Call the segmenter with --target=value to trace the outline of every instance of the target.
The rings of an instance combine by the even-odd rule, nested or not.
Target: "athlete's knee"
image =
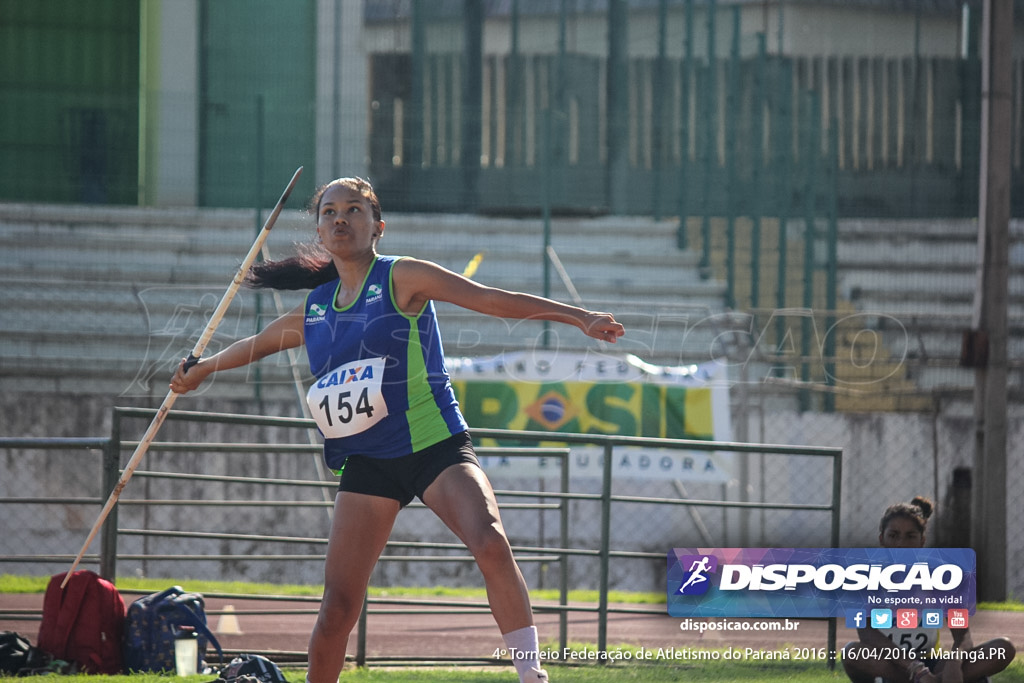
[[[863,657],[857,656],[849,656],[852,651],[859,651],[863,648],[863,644],[859,641],[852,641],[845,644],[842,649],[842,658],[841,660],[844,671],[852,681],[865,681],[873,678],[866,675],[861,664]]]
[[[361,611],[364,597],[362,593],[356,594],[351,591],[343,590],[325,590],[317,619],[317,628],[325,632],[336,633],[343,632],[347,634],[354,627]]]
[[[512,558],[510,544],[500,524],[495,522],[478,528],[467,541],[467,546],[480,565],[494,565],[509,562]]]
[[[847,654],[852,650],[856,648],[859,644],[858,642],[855,641],[846,643],[841,650],[842,654],[841,661],[844,670],[849,675],[856,672],[853,662],[854,660]]]
[[[1005,637],[998,637],[987,642],[985,646],[988,651],[986,654],[991,658],[1009,663],[1016,657],[1016,649],[1012,641]]]

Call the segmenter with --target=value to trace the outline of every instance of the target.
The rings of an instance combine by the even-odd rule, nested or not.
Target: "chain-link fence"
[[[295,441],[296,429],[210,425],[169,421],[160,441],[190,440],[199,444],[186,452],[155,447],[123,496],[119,522],[121,529],[164,530],[170,537],[128,531],[119,545],[118,571],[128,574],[181,576],[182,571],[196,578],[245,577],[256,580],[318,583],[334,488],[309,481],[319,449]],[[826,444],[844,449],[839,545],[854,547],[876,545],[881,512],[890,504],[924,494],[936,503],[936,514],[929,524],[928,545],[958,547],[966,545],[970,513],[971,417],[946,414],[848,415],[746,409],[736,418],[749,420],[750,441],[783,444]],[[661,557],[669,547],[823,547],[831,544],[832,465],[815,457],[735,453],[734,477],[722,483],[702,483],[673,478],[639,480],[615,476],[610,493],[617,498],[609,540],[615,549]],[[56,571],[79,546],[104,498],[99,438],[87,451],[69,445],[56,451],[5,450],[4,498],[10,523],[3,554],[6,571],[38,573],[40,558],[18,564],[14,556],[26,554],[60,557],[45,566]],[[561,513],[542,507],[559,503],[558,476],[509,476],[496,469],[490,473],[497,490],[533,492],[527,497],[503,497],[505,526],[514,545],[523,548],[560,547]],[[601,547],[600,477],[573,477],[572,492],[596,499],[568,501],[567,516],[572,546],[592,552]],[[478,578],[472,564],[427,562],[423,567],[391,562],[378,569],[374,585],[475,584]],[[609,579],[615,588],[660,591],[665,563],[642,557],[614,561]],[[392,538],[401,543],[458,542],[427,510],[415,507],[401,515]],[[597,557],[572,557],[572,588],[591,588],[599,574]],[[523,569],[534,587],[554,588],[558,583],[555,562],[528,562]],[[737,507],[640,502],[637,498],[668,501],[699,500],[733,502]],[[195,504],[142,505],[143,500],[207,501],[197,521]],[[229,453],[202,452],[204,441],[231,444]],[[187,538],[188,532],[231,533],[244,538]],[[1011,557],[1020,557],[1020,539],[1011,533],[1008,542]],[[285,546],[264,543],[260,536],[293,537]],[[1021,466],[1012,464],[1008,486],[1021,481]],[[1015,594],[1022,580],[1019,571],[1010,571],[1010,588]],[[131,447],[131,433],[146,426],[138,419],[124,436]],[[818,513],[784,506],[817,506]],[[196,562],[195,555],[212,555],[211,562]],[[287,557],[286,561],[264,557],[277,554]],[[594,456],[575,452],[570,459]],[[412,548],[401,553],[426,552]]]
[[[3,200],[226,207],[272,204],[281,168],[310,167],[299,194],[337,174],[369,174],[392,211],[538,211],[546,204],[563,211],[698,217],[705,218],[772,220],[827,214],[831,205],[842,217],[963,217],[977,214],[980,112],[979,9],[975,3],[937,2],[921,7],[867,3],[857,14],[813,3],[615,0],[606,6],[587,2],[536,3],[332,2],[257,3],[233,0],[180,8],[164,1],[142,11],[132,0],[92,0],[71,10],[58,4],[3,2],[6,59],[1,67],[4,167],[0,192]],[[1021,186],[1021,108],[1015,104],[1011,154],[1015,187]],[[1019,103],[1020,78],[1015,76],[1010,98]]]
[[[96,436],[106,431],[104,409],[120,401],[149,406],[163,394],[171,367],[184,355],[290,173],[301,164],[308,169],[270,243],[273,257],[312,236],[312,223],[295,211],[317,183],[338,175],[368,175],[380,193],[389,230],[381,249],[431,259],[459,273],[480,255],[475,280],[613,311],[628,327],[619,348],[665,366],[725,361],[737,439],[843,447],[849,461],[844,488],[843,543],[874,544],[873,526],[883,506],[926,492],[939,502],[932,543],[966,543],[962,531],[977,423],[970,410],[976,376],[961,348],[976,305],[978,173],[981,99],[978,3],[866,3],[852,14],[835,4],[666,0],[479,3],[479,14],[456,2],[147,2],[100,0],[73,4],[0,0],[0,38],[7,49],[0,69],[0,223],[0,359],[5,405],[0,430],[11,435]],[[643,516],[625,526],[674,526],[701,543],[821,542],[814,524],[766,512],[696,513],[666,522]],[[1014,432],[1024,384],[1024,228],[1012,222],[1008,250],[1008,490],[1023,485],[1021,441]],[[283,357],[221,380],[207,390],[208,408],[298,414],[290,362]],[[455,311],[442,311],[446,348],[470,357],[542,346],[538,323],[497,328]],[[714,494],[747,501],[780,489],[812,501],[822,485],[809,471],[752,462]],[[209,348],[214,351],[301,300],[245,291]],[[1011,192],[1014,213],[1021,214],[1022,68],[1017,60],[1012,81]],[[1010,571],[1021,565],[1024,536],[1009,526]],[[630,485],[668,497],[683,494],[669,481]],[[560,349],[601,351],[570,335],[558,336]],[[51,478],[64,493],[84,484],[60,475]],[[566,278],[559,278],[547,246],[557,253]]]
[[[612,460],[634,457],[656,457],[659,449],[682,448],[685,442],[565,434],[574,449],[591,442],[601,445],[596,453],[558,449],[534,457],[535,448],[508,448],[509,441],[532,447],[547,436],[477,429],[482,458],[566,459],[535,479],[494,475],[494,484],[507,504],[509,539],[528,556],[540,553],[549,563],[558,559],[558,549],[569,550],[567,577],[574,588],[599,590],[593,582],[607,575],[608,587],[658,592],[663,588],[666,551],[673,546],[733,545],[735,529],[747,526],[771,530],[767,541],[800,540],[802,545],[831,545],[838,539],[840,451],[822,448],[688,443],[689,450],[723,449],[718,455],[737,462],[755,461],[752,472],[772,461],[776,470],[800,471],[797,487],[775,486],[755,499],[731,500],[724,485],[685,484],[678,480],[659,485],[612,476]],[[204,578],[242,577],[255,581],[317,583],[322,573],[323,548],[330,528],[336,479],[328,474],[310,481],[308,459],[319,457],[319,446],[293,438],[314,427],[311,420],[175,411],[120,496],[109,526],[118,530],[100,549],[105,572],[129,575]],[[11,505],[12,532],[0,554],[13,571],[70,560],[76,539],[92,526],[92,514],[138,442],[130,436],[144,429],[153,410],[114,409],[110,442],[95,440],[40,440],[38,451],[25,439],[6,444],[10,473],[1,502]],[[414,506],[399,522],[392,536],[393,549],[409,545],[411,556],[437,554],[436,543],[462,548],[456,537],[421,506]],[[377,585],[467,584],[478,581],[471,566],[427,560],[424,566],[387,565],[378,570]],[[580,480],[571,474],[573,459],[600,458],[597,474]],[[79,449],[106,454],[105,462],[83,463]],[[545,584],[544,567],[526,569],[533,585]],[[639,456],[614,446],[645,446],[646,456]],[[69,474],[45,477],[39,473],[58,469]],[[67,497],[71,482],[76,482],[79,496]],[[500,434],[503,447],[486,445]],[[782,479],[761,474],[772,485]],[[80,467],[66,467],[76,457]]]

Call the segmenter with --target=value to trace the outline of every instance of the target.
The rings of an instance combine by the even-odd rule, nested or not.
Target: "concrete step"
[[[73,359],[39,364],[35,358],[0,356],[0,379],[6,392],[43,393],[56,393],[79,396],[99,396],[122,399],[151,398],[158,401],[167,395],[170,373],[161,370],[145,373],[126,371],[121,359],[91,360],[87,365]],[[261,371],[262,382],[257,383],[247,371],[229,371],[218,375],[188,396],[207,396],[226,399],[236,399],[257,396],[266,399],[299,400],[289,372]],[[176,407],[184,407],[180,402]]]
[[[865,288],[858,291],[853,300],[861,309],[869,314],[892,317],[896,319],[934,317],[938,319],[951,315],[969,316],[973,310],[974,300],[974,292],[964,292],[948,293],[937,297],[935,293],[916,289],[899,291],[886,288]],[[1010,321],[1024,319],[1024,297],[1010,297],[1008,304],[1008,317]]]
[[[929,239],[934,241],[976,239],[977,235],[977,222],[970,219],[948,218],[912,218],[887,220],[883,222],[870,219],[853,218],[840,220],[839,232],[842,237],[855,236],[863,239],[872,240]],[[1009,233],[1014,237],[1024,237],[1024,220],[1010,220]]]
[[[856,300],[864,296],[865,291],[876,292],[882,290],[898,294],[905,293],[919,298],[942,299],[948,297],[958,300],[972,300],[977,283],[977,275],[973,268],[956,269],[949,267],[944,268],[920,269],[905,265],[891,270],[843,268],[838,279],[839,290],[847,299]],[[1024,269],[1019,275],[1008,279],[1008,295],[1024,304]]]
[[[220,239],[205,245],[188,236],[164,234],[155,240],[137,233],[93,232],[78,234],[61,243],[71,243],[75,246],[60,248],[4,230],[0,235],[0,272],[27,277],[47,277],[57,268],[64,277],[113,281],[201,282],[213,280],[230,281],[251,245],[251,235],[237,235],[238,239]],[[596,243],[577,237],[577,244],[569,243],[557,253],[572,279],[618,280],[661,274],[665,282],[703,282],[695,268],[697,258],[693,254],[668,251],[659,242],[644,251],[611,251],[607,248],[593,248]],[[484,254],[475,279],[484,280],[490,277],[511,278],[523,273],[543,273],[545,265],[539,243],[525,248],[522,239],[517,240],[514,248],[477,241],[469,246],[446,247],[434,234],[428,245],[406,244],[410,238],[397,239],[388,246],[396,248],[394,253],[407,253],[436,262],[460,273],[476,254]],[[293,253],[292,243],[272,245],[271,255],[279,257]],[[557,279],[553,265],[548,271]]]

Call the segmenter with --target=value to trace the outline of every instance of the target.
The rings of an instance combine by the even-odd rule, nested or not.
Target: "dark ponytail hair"
[[[297,245],[297,256],[276,260],[254,263],[245,279],[247,287],[286,290],[312,289],[338,278],[338,272],[330,254],[317,243],[303,243]],[[316,190],[306,210],[313,216],[315,224],[319,219],[319,207],[323,196],[328,189],[337,185],[345,187],[360,193],[370,204],[373,217],[378,222],[382,220],[380,202],[372,186],[367,180],[356,177],[334,179]]]
[[[908,503],[899,503],[889,506],[885,511],[880,521],[879,532],[884,533],[886,527],[891,520],[898,517],[906,518],[914,522],[920,533],[925,534],[928,521],[934,510],[934,505],[930,499],[918,495]]]
[[[338,278],[338,273],[332,258],[325,250],[314,244],[302,243],[297,246],[298,255],[282,259],[254,263],[245,279],[245,284],[251,288],[264,289],[293,290],[312,289]]]

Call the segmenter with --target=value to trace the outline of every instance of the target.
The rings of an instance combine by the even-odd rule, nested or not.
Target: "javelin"
[[[185,370],[196,364],[201,356],[242,283],[251,266],[259,254],[273,226],[281,212],[303,169],[299,167],[295,172],[290,181],[261,230],[199,338],[185,362]],[[133,474],[166,418],[178,394],[169,391],[132,456],[128,462],[99,515],[82,547],[61,583],[61,589],[65,586],[118,499],[125,486]]]

